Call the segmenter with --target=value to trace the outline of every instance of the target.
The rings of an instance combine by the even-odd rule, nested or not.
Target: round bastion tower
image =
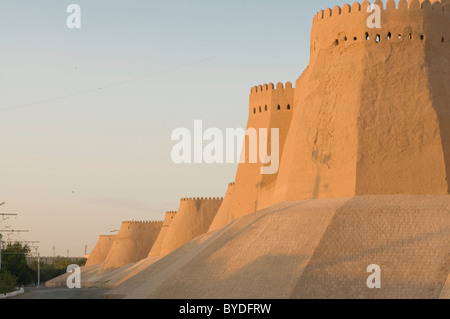
[[[397,3],[390,0],[384,4],[380,1],[374,1],[381,9],[381,28],[370,28],[367,22],[371,12],[366,12],[370,2],[357,3],[320,11],[314,18],[311,34],[311,51],[310,64],[295,84],[293,117],[285,143],[273,197],[272,204],[288,200],[297,200],[379,194],[449,194],[448,174],[450,170],[450,85],[450,4],[439,1],[401,0]]]

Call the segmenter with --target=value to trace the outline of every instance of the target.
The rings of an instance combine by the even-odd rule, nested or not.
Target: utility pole
[[[40,286],[40,254],[38,251],[38,277],[37,288],[41,287]]]
[[[1,215],[4,219],[5,216],[17,216],[17,214],[12,214],[0,213],[0,217]],[[7,204],[5,203],[7,202],[2,202],[1,204],[0,202],[0,206]]]
[[[87,255],[87,251],[88,245],[85,245],[85,254],[83,255]]]
[[[2,245],[2,235],[0,232],[0,272],[1,270],[1,259]]]
[[[5,216],[17,216],[17,214],[12,214],[0,213],[0,215],[2,218],[0,221],[0,222],[5,220],[9,218],[7,217],[6,219]]]

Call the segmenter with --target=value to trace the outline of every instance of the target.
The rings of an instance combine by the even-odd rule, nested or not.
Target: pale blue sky
[[[234,180],[237,165],[174,165],[170,159],[171,131],[178,127],[192,128],[194,119],[202,119],[205,127],[246,127],[249,91],[252,86],[269,82],[294,82],[308,64],[311,20],[317,11],[344,1],[192,0],[145,0],[72,0],[0,0],[0,148],[0,202],[6,201],[8,205],[0,207],[0,212],[19,212],[19,218],[8,221],[13,227],[30,230],[22,239],[40,241],[40,255],[51,255],[53,245],[57,254],[83,255],[85,243],[92,249],[99,235],[118,229],[122,220],[162,220],[165,210],[177,210],[180,197],[216,197],[224,195],[228,183]],[[82,30],[71,30],[66,27],[66,7],[72,3],[80,4],[82,11]],[[64,99],[13,109],[8,108],[41,101],[139,78],[126,84]]]

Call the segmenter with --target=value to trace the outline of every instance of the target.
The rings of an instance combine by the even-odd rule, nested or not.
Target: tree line
[[[33,260],[31,263],[27,263],[27,259],[30,255],[30,247],[17,242],[15,243],[8,243],[1,253],[0,287],[0,294],[6,293],[14,291],[17,287],[32,286],[36,286],[38,279],[38,264],[37,260]],[[85,265],[86,261],[86,258],[74,258],[56,257],[51,264],[40,262],[40,282],[44,283],[65,273],[69,265],[76,264],[81,267]]]

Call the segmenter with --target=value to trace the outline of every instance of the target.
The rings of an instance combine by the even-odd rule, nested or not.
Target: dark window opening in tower
[[[412,40],[412,34],[410,32],[409,37],[409,39]]]
[[[366,39],[367,41],[370,40],[370,37],[368,33],[366,32],[365,36],[366,34]]]
[[[279,104],[277,107],[277,110],[281,110],[281,106]]]
[[[291,108],[292,107],[288,104],[287,106],[287,110],[290,110]]]
[[[353,40],[356,41],[357,41],[357,37],[354,37]]]
[[[422,36],[420,37],[423,42],[424,39],[424,35],[420,35]]]
[[[391,40],[392,36],[391,32],[389,32],[387,36],[387,39],[390,40]]]
[[[347,41],[348,39],[346,35],[344,38],[344,41]]]
[[[398,36],[398,39],[402,39],[402,35],[400,33]]]
[[[446,42],[445,41],[444,37],[442,37],[441,40],[442,43]]]
[[[380,35],[377,35],[376,38],[376,43],[379,43],[381,38]]]
[[[254,114],[256,114],[256,108],[254,108],[253,111]]]
[[[337,38],[333,43],[334,46],[338,46],[339,45],[339,41]]]
[[[259,113],[263,112],[262,111],[261,105],[259,108]]]
[[[265,111],[269,110],[268,109],[268,106],[266,104],[265,106]]]

